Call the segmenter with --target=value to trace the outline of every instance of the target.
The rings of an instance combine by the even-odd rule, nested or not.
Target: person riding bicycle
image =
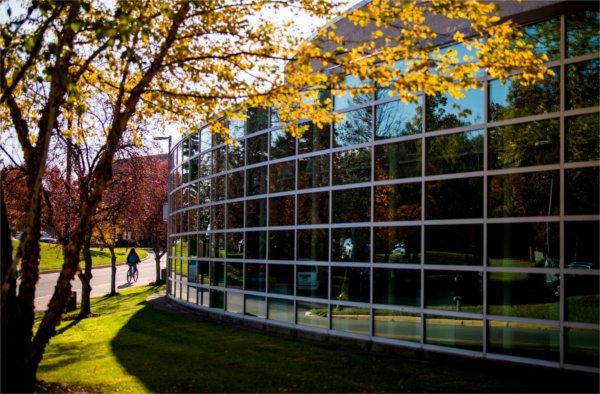
[[[129,265],[130,269],[132,272],[132,274],[137,272],[137,264],[141,263],[140,262],[140,259],[134,248],[131,248],[127,257],[127,264]]]

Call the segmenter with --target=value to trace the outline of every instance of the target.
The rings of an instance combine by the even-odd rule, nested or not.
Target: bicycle
[[[138,270],[136,269],[138,268],[133,265],[130,265],[128,270],[127,273],[127,282],[129,283],[133,282],[137,282],[139,274]]]

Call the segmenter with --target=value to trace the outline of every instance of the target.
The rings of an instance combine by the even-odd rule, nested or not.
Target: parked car
[[[58,242],[57,239],[53,238],[51,235],[44,231],[41,232],[40,242],[50,243],[55,244]]]

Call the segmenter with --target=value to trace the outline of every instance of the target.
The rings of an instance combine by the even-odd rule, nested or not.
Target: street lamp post
[[[166,271],[167,275],[166,279],[167,289],[167,295],[170,295],[171,291],[169,281],[170,276],[171,278],[170,267],[170,241],[169,236],[171,233],[171,222],[170,218],[171,204],[171,192],[172,188],[171,181],[171,165],[172,167],[171,158],[171,148],[172,136],[158,136],[153,138],[155,141],[166,140],[168,141],[168,147],[167,156],[168,166],[167,183],[168,187],[167,200],[167,242],[166,249]]]

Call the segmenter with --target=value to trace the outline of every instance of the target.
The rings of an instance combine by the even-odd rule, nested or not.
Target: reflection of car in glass
[[[342,260],[345,259],[351,259],[353,255],[354,248],[354,244],[351,238],[345,238],[341,243],[341,256]]]
[[[315,266],[298,266],[297,279],[297,288],[301,290],[317,290],[319,286],[317,271],[318,268]]]
[[[568,264],[567,268],[572,269],[593,269],[593,263],[587,262],[572,262]]]
[[[400,244],[396,244],[390,254],[390,257],[396,257],[396,258],[405,256],[406,254],[406,247],[404,243],[398,243]]]

